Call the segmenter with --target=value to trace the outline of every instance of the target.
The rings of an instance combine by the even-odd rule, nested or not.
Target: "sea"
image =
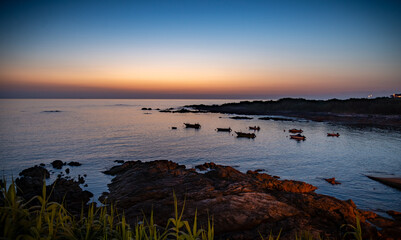
[[[74,178],[86,174],[85,182],[88,186],[83,188],[94,193],[93,202],[104,192],[108,191],[107,185],[111,182],[112,177],[101,172],[117,164],[114,160],[135,160],[148,161],[166,159],[185,165],[189,168],[208,162],[231,166],[240,171],[261,169],[267,174],[279,176],[283,179],[304,181],[318,187],[317,193],[328,195],[343,200],[352,199],[359,208],[384,214],[388,210],[401,211],[401,191],[392,188],[367,178],[366,175],[400,177],[401,173],[401,131],[392,129],[354,126],[302,120],[286,121],[259,120],[257,116],[249,120],[238,120],[230,119],[233,115],[213,113],[170,113],[160,112],[156,109],[178,108],[192,104],[220,104],[228,102],[238,102],[242,100],[170,100],[156,99],[152,100],[134,99],[125,100],[121,99],[110,100],[94,99],[1,99],[0,104],[0,172],[9,181],[16,178],[21,170],[42,163],[52,172],[51,183],[60,172],[64,173],[67,167],[71,170],[69,175]],[[237,138],[234,132],[217,132],[216,128],[230,127],[236,131],[251,132],[248,126],[261,126],[254,139]],[[83,164],[77,167],[66,166],[59,170],[53,169],[50,164],[53,160],[60,160],[64,162],[77,161]],[[288,130],[292,128],[304,129],[305,141],[296,141],[289,138]],[[185,128],[184,123],[200,123],[200,130]],[[342,184],[332,186],[323,179],[334,177]],[[339,132],[341,137],[327,137],[327,132]],[[152,108],[152,110],[142,110],[142,108]]]

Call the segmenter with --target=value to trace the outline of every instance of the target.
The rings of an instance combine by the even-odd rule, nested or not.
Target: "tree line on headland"
[[[283,98],[278,100],[260,101],[242,101],[238,103],[228,103],[220,105],[196,105],[186,106],[200,110],[212,112],[246,114],[272,114],[295,113],[312,113],[351,114],[394,115],[401,115],[401,99],[381,97],[383,98],[367,99],[360,98],[360,99],[353,98],[345,100],[334,99],[326,100],[310,100],[299,98]]]

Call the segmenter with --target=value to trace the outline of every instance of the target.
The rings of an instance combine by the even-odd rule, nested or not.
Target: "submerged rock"
[[[160,160],[151,162],[131,161],[107,170],[107,174],[116,175],[109,186],[110,194],[104,194],[101,199],[116,203],[124,212],[129,222],[134,223],[143,217],[143,213],[148,214],[153,210],[157,224],[162,225],[166,223],[168,219],[174,215],[173,206],[173,191],[177,196],[179,207],[182,207],[185,198],[185,204],[184,219],[192,220],[196,210],[198,215],[199,225],[206,226],[208,216],[213,216],[217,239],[255,239],[260,238],[259,233],[266,237],[272,231],[275,235],[282,231],[280,239],[293,239],[296,233],[305,230],[325,238],[341,238],[340,228],[342,224],[355,224],[357,213],[360,217],[362,230],[366,236],[374,238],[378,236],[375,228],[370,225],[351,201],[343,201],[332,197],[314,193],[315,186],[303,182],[287,180],[279,180],[267,174],[251,171],[246,174],[228,166],[223,166],[212,163],[207,163],[195,167],[201,170],[210,170],[203,174],[198,173],[193,169],[187,169],[182,165],[166,160]]]

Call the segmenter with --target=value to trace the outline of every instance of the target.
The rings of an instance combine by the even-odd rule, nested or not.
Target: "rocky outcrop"
[[[56,180],[53,184],[46,186],[46,190],[47,196],[50,196],[49,201],[55,201],[61,203],[63,202],[67,208],[70,212],[78,214],[81,212],[82,206],[85,206],[89,201],[93,194],[88,191],[83,191],[79,185],[84,182],[84,178],[79,176],[78,181],[71,179],[70,180],[60,177]],[[24,170],[20,173],[20,177],[15,180],[17,187],[17,194],[23,197],[27,201],[31,199],[36,196],[42,196],[43,187],[45,183],[45,179],[49,178],[50,176],[49,172],[41,166],[36,166]]]
[[[50,164],[54,167],[52,168],[61,169],[63,165],[65,165],[65,163],[64,163],[60,160],[55,160]]]
[[[259,233],[265,236],[271,233],[276,234],[282,231],[280,239],[294,239],[295,233],[307,230],[315,236],[319,235],[324,238],[341,238],[342,234],[340,227],[344,224],[355,224],[356,215],[360,218],[363,233],[369,238],[378,239],[380,235],[373,226],[367,222],[364,214],[358,210],[352,200],[344,201],[328,196],[314,193],[316,187],[303,182],[286,180],[280,180],[267,174],[254,171],[249,171],[245,174],[231,167],[208,163],[195,167],[204,173],[198,172],[194,169],[186,169],[186,167],[166,160],[148,162],[131,161],[112,168],[105,173],[115,175],[109,187],[109,193],[101,196],[108,201],[116,203],[119,208],[124,210],[125,215],[130,223],[134,223],[143,217],[143,213],[148,214],[153,210],[157,224],[162,225],[166,223],[169,217],[174,216],[173,205],[173,192],[175,193],[181,208],[185,199],[184,219],[192,220],[197,209],[199,224],[205,226],[209,216],[213,216],[217,239],[255,239],[260,238]]]
[[[55,182],[47,187],[49,193],[52,192],[50,197],[51,201],[59,202],[59,203],[63,202],[66,208],[70,211],[78,214],[81,212],[81,208],[87,204],[93,196],[91,192],[84,190],[80,187],[80,183],[72,179],[58,178]]]
[[[324,180],[333,185],[335,185],[342,184],[340,182],[336,181],[337,180],[333,177],[334,178],[325,178]]]
[[[27,200],[29,200],[35,196],[40,195],[41,195],[42,192],[42,188],[44,180],[49,178],[50,174],[44,167],[40,166],[36,166],[29,168],[22,171],[19,174],[20,177],[15,180],[16,185],[18,186],[17,190],[17,194],[24,197]]]
[[[28,168],[24,170],[19,173],[19,176],[35,178],[46,179],[50,177],[50,175],[49,171],[44,168],[45,167],[39,166],[33,166],[35,167]]]
[[[74,161],[72,161],[67,164],[70,166],[81,166],[82,164],[78,162]]]

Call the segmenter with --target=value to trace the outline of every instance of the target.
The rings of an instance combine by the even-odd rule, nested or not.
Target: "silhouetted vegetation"
[[[320,113],[343,114],[369,114],[392,115],[401,115],[401,99],[386,98],[382,98],[368,99],[355,99],[355,98],[344,100],[335,99],[325,100],[308,100],[300,98],[285,98],[275,101],[243,101],[239,103],[228,103],[220,105],[195,105],[187,106],[200,110],[212,112],[247,114],[277,114],[293,112],[294,113]]]

